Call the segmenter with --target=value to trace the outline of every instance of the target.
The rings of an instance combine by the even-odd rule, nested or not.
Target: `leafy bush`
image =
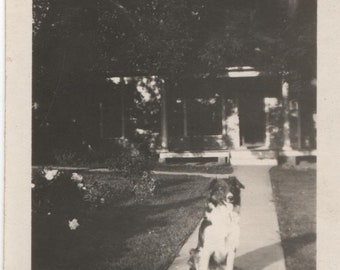
[[[145,171],[150,171],[150,163],[148,158],[146,154],[142,152],[133,144],[129,144],[125,146],[117,146],[115,150],[111,156],[107,159],[106,159],[105,163],[107,167],[116,171],[120,174],[127,177],[131,177],[140,176]]]
[[[144,199],[149,196],[152,196],[155,188],[155,182],[150,173],[153,164],[152,159],[152,154],[142,139],[139,143],[132,143],[126,140],[109,144],[102,144],[88,148],[89,152],[78,153],[63,149],[54,152],[54,156],[59,165],[68,166],[92,166],[105,167],[111,169],[117,177],[123,177],[128,183],[122,193],[131,193],[135,194],[137,200]],[[109,183],[98,182],[94,178],[94,181],[89,182],[83,191],[82,195],[84,200],[90,203],[100,203],[101,200],[108,201],[114,201],[116,190]],[[69,179],[72,175],[65,172],[58,172],[54,179],[49,181],[45,178],[45,174],[51,173],[45,170],[35,177],[39,183],[39,187],[42,184],[41,188],[46,194],[54,191],[50,191],[55,186],[64,185],[63,188],[69,188],[62,191],[66,194],[71,192]],[[37,187],[36,190],[41,189]]]
[[[122,178],[115,181],[111,180],[113,179],[108,179],[108,181],[98,181],[95,179],[86,179],[86,192],[84,196],[84,200],[89,203],[90,207],[97,207],[103,205],[117,202],[123,199],[131,197],[132,193],[129,183],[126,179]],[[111,178],[113,174],[109,174],[106,178]]]
[[[105,181],[98,181],[87,173],[86,179],[81,175],[75,172],[71,172],[48,169],[45,168],[34,172],[32,180],[32,206],[33,214],[44,215],[53,215],[65,220],[80,216],[87,208],[95,208],[105,204],[119,201],[121,199],[131,197],[133,191],[133,187],[127,179],[123,178],[113,181],[112,174],[108,174]]]
[[[156,182],[149,172],[144,171],[141,177],[132,178],[131,181],[133,185],[132,191],[133,191],[135,195],[137,200],[142,200],[149,197],[154,195],[154,192],[156,188]]]
[[[115,151],[111,151],[114,153],[105,162],[108,168],[112,169],[130,181],[131,190],[135,195],[137,200],[142,200],[149,196],[153,196],[154,190],[156,185],[154,180],[151,176],[150,172],[152,164],[150,156],[151,155],[146,149],[142,147],[142,143],[137,145],[132,143],[125,142],[125,145],[117,145]]]
[[[68,149],[57,149],[53,151],[53,155],[54,159],[58,165],[63,166],[87,166],[89,163],[90,155],[87,153],[85,153]]]

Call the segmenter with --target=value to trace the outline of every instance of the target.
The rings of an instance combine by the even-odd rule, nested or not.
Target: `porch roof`
[[[226,67],[224,71],[216,75],[216,78],[247,78],[263,76],[268,74],[268,72],[262,71],[254,67],[248,66],[236,66],[232,67]],[[153,75],[139,75],[135,76],[117,76],[109,77],[108,80],[111,80],[113,83],[117,84],[123,81],[126,84],[133,81],[137,81],[142,79],[145,78],[160,78],[163,76]],[[196,78],[204,78],[213,77],[213,75],[209,73],[203,73],[199,74],[194,74],[193,77]]]

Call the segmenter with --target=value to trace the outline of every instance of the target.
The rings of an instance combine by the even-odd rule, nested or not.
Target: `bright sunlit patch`
[[[247,77],[258,77],[260,74],[260,72],[256,71],[231,71],[233,72],[228,72],[227,76],[232,78]]]
[[[110,80],[115,84],[119,84],[121,80],[121,78],[119,77],[113,77],[108,79]]]
[[[249,66],[242,66],[238,67],[228,67],[225,69],[227,73],[217,76],[222,78],[225,77],[237,78],[246,77],[256,77],[260,76],[261,73],[258,71],[254,69],[256,68]]]
[[[35,111],[36,110],[39,108],[39,104],[36,102],[34,102],[32,107]]]
[[[83,176],[75,172],[73,174],[72,172],[71,180],[73,180],[77,182],[81,182],[83,180]]]
[[[58,170],[53,170],[45,169],[43,170],[45,179],[49,181],[53,180],[57,175],[58,174]]]
[[[147,134],[147,131],[143,129],[138,128],[137,127],[136,132],[141,135],[146,134]]]

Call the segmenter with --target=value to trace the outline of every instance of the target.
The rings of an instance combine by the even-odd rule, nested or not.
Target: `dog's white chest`
[[[216,250],[225,250],[229,244],[234,245],[234,238],[235,233],[238,234],[239,228],[239,218],[238,214],[228,209],[228,206],[219,206],[209,213],[206,213],[206,218],[210,221],[212,225],[206,228],[205,235],[205,244],[209,249]]]

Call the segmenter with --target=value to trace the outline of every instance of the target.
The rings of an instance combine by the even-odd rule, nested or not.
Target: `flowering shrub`
[[[65,224],[75,218],[79,218],[87,208],[97,208],[109,203],[117,202],[121,200],[130,198],[134,195],[137,200],[141,200],[153,196],[156,186],[156,182],[149,172],[143,171],[138,175],[134,173],[121,177],[111,174],[101,175],[100,180],[96,178],[96,174],[87,174],[86,180],[82,175],[75,172],[59,171],[46,168],[35,172],[32,179],[32,206],[33,214],[48,216],[58,217],[59,220],[63,220]]]
[[[116,172],[107,173],[89,172],[84,173],[71,172],[48,169],[33,170],[32,185],[32,254],[34,269],[79,269],[75,267],[89,254],[95,254],[97,249],[105,250],[101,244],[104,241],[102,231],[110,235],[115,227],[110,225],[112,221],[117,225],[119,221],[112,220],[112,214],[120,216],[121,208],[116,206],[122,204],[124,209],[129,204],[149,196],[154,189],[153,180],[147,172],[135,178],[117,176]]]
[[[45,169],[35,172],[32,181],[32,208],[33,214],[53,217],[62,224],[67,224],[66,222],[74,219],[82,215],[85,206],[84,203],[83,198],[86,191],[82,176],[76,173],[69,173],[45,168]],[[76,229],[76,227],[72,226]]]

